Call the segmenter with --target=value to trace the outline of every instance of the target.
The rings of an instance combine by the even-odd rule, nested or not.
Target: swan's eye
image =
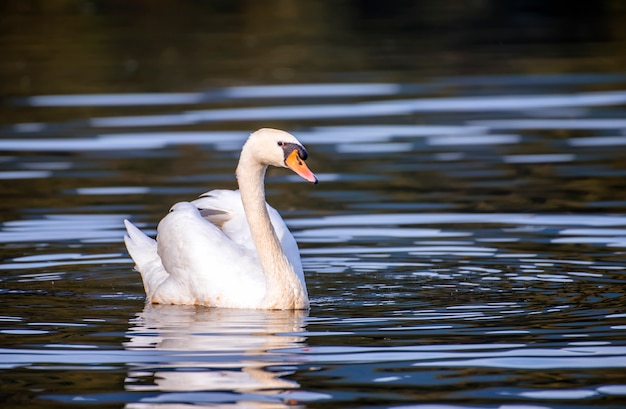
[[[280,141],[276,143],[278,144],[277,145],[281,147],[284,145],[284,142]]]

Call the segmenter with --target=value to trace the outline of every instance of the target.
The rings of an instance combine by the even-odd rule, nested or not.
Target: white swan
[[[297,244],[278,212],[265,202],[264,177],[268,165],[289,168],[309,182],[317,183],[317,179],[304,162],[308,153],[294,136],[286,132],[273,129],[261,129],[251,134],[242,149],[236,173],[240,191],[212,190],[193,202],[176,203],[158,225],[157,241],[148,237],[129,221],[125,221],[128,234],[124,238],[127,248],[141,275],[148,300],[154,304],[202,305],[227,308],[274,309],[305,309],[310,306]]]

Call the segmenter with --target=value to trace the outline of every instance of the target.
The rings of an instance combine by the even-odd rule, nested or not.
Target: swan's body
[[[175,204],[159,224],[157,240],[151,239],[129,222],[125,221],[128,235],[124,237],[127,248],[141,274],[148,300],[154,303],[169,304],[202,305],[229,308],[280,309],[305,309],[310,306],[297,244],[279,214],[265,202],[263,182],[267,166],[271,165],[290,168],[307,180],[316,183],[317,179],[304,164],[307,154],[301,144],[289,133],[271,129],[262,129],[252,134],[244,146],[236,172],[240,191],[216,190],[209,192],[192,202],[182,202]]]

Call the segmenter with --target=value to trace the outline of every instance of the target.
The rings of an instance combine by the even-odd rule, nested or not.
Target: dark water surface
[[[562,14],[542,5],[506,7],[499,2],[426,2],[416,5],[378,7],[372,2],[309,2],[307,7],[288,1],[258,5],[234,2],[168,4],[69,2],[50,6],[7,1],[0,26],[4,49],[0,143],[0,407],[153,408],[217,407],[222,408],[621,408],[626,404],[626,80],[623,10],[608,1]],[[248,133],[265,125],[292,131],[309,149],[309,165],[321,181],[315,187],[282,170],[270,170],[266,186],[269,202],[280,211],[300,245],[311,301],[311,311],[234,311],[192,307],[144,305],[143,288],[121,241],[126,217],[154,235],[157,222],[174,202],[192,199],[212,188],[235,188],[234,170],[240,148]]]

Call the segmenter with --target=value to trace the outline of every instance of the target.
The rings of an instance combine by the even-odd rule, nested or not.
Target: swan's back
[[[171,275],[154,294],[153,301],[160,303],[187,304],[200,304],[224,307],[242,307],[258,305],[265,293],[266,285],[263,273],[255,253],[244,247],[239,246],[217,227],[203,218],[196,207],[187,201],[175,204],[171,212],[159,223],[157,241],[158,253],[165,269]]]
[[[204,218],[222,230],[232,241],[254,253],[256,252],[244,210],[239,190],[212,190],[200,196],[200,198],[191,202],[197,207]],[[297,243],[278,211],[266,203],[271,223],[286,255],[298,275],[303,279],[304,276]]]

